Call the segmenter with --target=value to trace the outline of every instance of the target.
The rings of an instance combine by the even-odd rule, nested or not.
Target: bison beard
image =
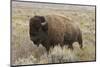
[[[77,25],[75,25],[75,23],[71,21],[71,20],[64,16],[60,15],[47,15],[45,16],[35,16],[30,19],[30,25],[29,23],[30,31],[29,29],[30,38],[33,42],[34,44],[39,45],[40,43],[46,48],[47,52],[49,51],[50,47],[54,47],[55,45],[60,44],[61,46],[68,45],[68,48],[73,49],[72,43],[73,44],[74,42],[78,42],[80,46],[80,48],[84,47],[82,45],[82,35],[81,31]]]

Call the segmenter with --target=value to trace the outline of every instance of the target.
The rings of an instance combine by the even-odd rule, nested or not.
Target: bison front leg
[[[49,48],[46,48],[47,54],[49,54]]]
[[[45,47],[47,54],[49,54],[50,46],[47,44],[43,44],[44,48]]]

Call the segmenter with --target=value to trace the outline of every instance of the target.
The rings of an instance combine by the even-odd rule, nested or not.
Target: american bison
[[[72,20],[65,16],[61,15],[57,15],[53,14],[53,15],[37,16],[32,17],[30,20],[30,25],[29,23],[30,27],[29,25],[30,29],[29,31],[30,33],[30,39],[35,43],[33,44],[39,45],[40,43],[45,47],[48,52],[50,48],[50,47],[54,47],[55,45],[60,44],[61,46],[68,45],[68,48],[74,49],[73,48],[72,44],[75,42],[78,42],[80,46],[81,49],[82,47],[82,33],[80,29]]]

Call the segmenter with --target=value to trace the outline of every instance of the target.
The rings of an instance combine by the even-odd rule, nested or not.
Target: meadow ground
[[[12,36],[11,49],[12,55],[11,53],[12,59],[12,63],[13,65],[34,64],[38,64],[55,63],[71,62],[80,61],[91,61],[96,60],[95,57],[95,50],[96,45],[95,36],[96,32],[95,34],[95,7],[89,6],[83,6],[65,5],[60,5],[60,7],[58,3],[58,5],[52,4],[54,5],[46,4],[40,4],[39,2],[37,6],[36,3],[28,3],[21,2],[21,3],[13,1],[12,4]],[[76,41],[73,45],[74,46],[74,50],[73,51],[67,48],[67,46],[64,46],[63,49],[59,46],[59,44],[53,48],[51,48],[51,51],[48,56],[45,49],[40,43],[39,47],[38,47],[31,42],[33,41],[30,41],[29,32],[29,19],[35,15],[41,15],[52,14],[50,13],[62,14],[71,18],[75,23],[79,24],[81,31],[82,29],[83,43],[83,47],[82,51],[79,47],[79,45]]]

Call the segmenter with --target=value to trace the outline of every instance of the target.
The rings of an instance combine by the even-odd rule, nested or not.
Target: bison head
[[[30,29],[29,28],[30,39],[35,43],[33,44],[39,45],[39,44],[47,39],[47,33],[46,33],[48,29],[48,24],[47,24],[45,19],[44,16],[35,16],[31,18],[30,21],[30,25],[29,23],[30,27],[29,25]]]

